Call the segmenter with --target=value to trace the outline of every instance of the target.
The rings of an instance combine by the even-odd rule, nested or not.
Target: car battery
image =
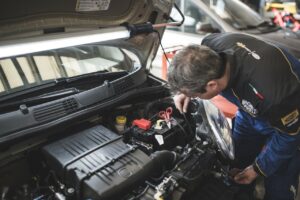
[[[153,124],[152,124],[150,128],[145,130],[143,127],[133,126],[129,132],[127,132],[127,137],[131,138],[133,142],[140,146],[148,147],[152,147],[152,151],[163,149],[172,149],[177,146],[183,146],[186,142],[187,136],[187,132],[184,126],[184,120],[179,118],[170,118],[170,126],[163,120],[158,120]],[[147,149],[150,151],[150,148]]]

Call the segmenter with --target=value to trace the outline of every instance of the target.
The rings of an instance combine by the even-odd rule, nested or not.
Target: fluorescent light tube
[[[80,32],[68,33],[41,36],[33,38],[29,38],[6,41],[0,42],[0,58],[15,56],[32,53],[55,49],[80,45],[99,42],[107,41],[125,38],[129,38],[130,34],[129,30],[125,27],[118,27],[114,28],[108,28],[96,30]]]

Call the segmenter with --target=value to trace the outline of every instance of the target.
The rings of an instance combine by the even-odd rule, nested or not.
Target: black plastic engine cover
[[[67,186],[75,188],[77,195],[77,199],[117,199],[123,195],[129,189],[137,184],[147,174],[144,174],[148,171],[142,168],[150,162],[150,158],[143,152],[127,145],[122,141],[122,137],[114,133],[103,126],[99,125],[83,131],[48,145],[43,148],[43,150],[49,165],[58,175]]]

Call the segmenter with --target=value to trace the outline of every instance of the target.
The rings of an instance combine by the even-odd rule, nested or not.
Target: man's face
[[[192,98],[197,98],[197,97],[201,99],[210,99],[214,97],[219,94],[218,92],[214,91],[208,91],[208,90],[204,93],[196,93],[191,95],[187,95],[190,96]]]
[[[220,85],[214,80],[208,82],[205,88],[205,92],[201,93],[190,93],[186,91],[183,90],[183,93],[187,95],[189,97],[193,98],[197,98],[197,97],[201,99],[210,99],[214,97],[220,93],[222,91]]]

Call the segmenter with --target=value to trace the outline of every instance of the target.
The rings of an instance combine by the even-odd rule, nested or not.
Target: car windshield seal
[[[139,56],[130,50],[125,51],[127,47],[117,45],[100,43],[94,43],[83,45],[63,48],[18,56],[19,57],[10,57],[0,60],[0,102],[26,94],[30,93],[32,91],[38,91],[42,88],[46,88],[67,83],[73,82],[86,77],[89,77],[94,74],[101,74],[109,76],[109,80],[113,79],[114,76],[120,79],[120,74],[126,75],[134,70],[135,63],[139,61]]]
[[[0,103],[28,94],[46,89],[66,84],[66,85],[72,83],[86,79],[90,79],[92,77],[96,77],[104,81],[108,76],[113,76],[118,77],[127,75],[128,73],[124,71],[118,72],[117,72],[98,71],[93,73],[85,74],[74,77],[68,77],[56,79],[50,82],[49,82],[32,87],[24,89],[21,90],[10,94],[5,94],[2,96],[0,96]]]

